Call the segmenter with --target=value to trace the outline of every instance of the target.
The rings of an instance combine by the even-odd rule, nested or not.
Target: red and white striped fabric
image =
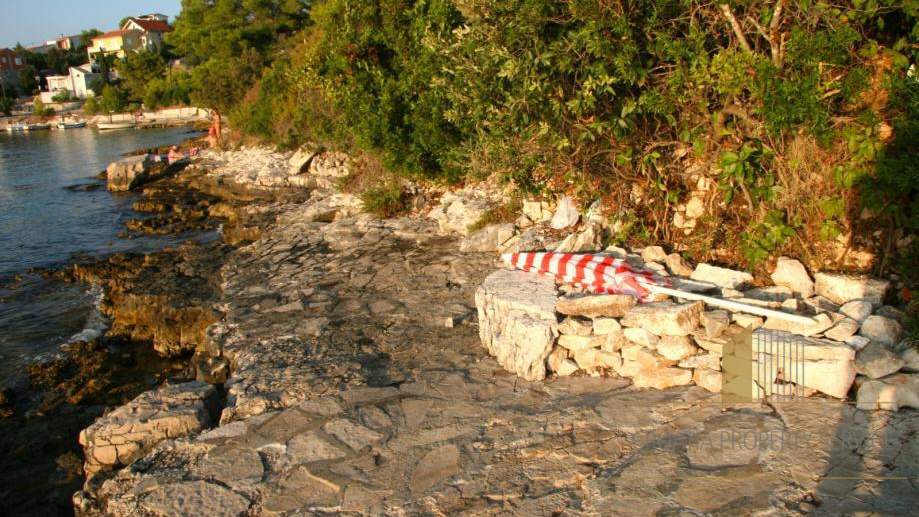
[[[650,301],[653,293],[641,284],[651,284],[671,288],[671,279],[636,267],[625,260],[602,255],[543,252],[525,252],[521,253],[503,254],[502,259],[511,266],[524,271],[553,276],[558,281],[575,285],[592,292],[611,294],[627,294],[635,296],[644,302]]]

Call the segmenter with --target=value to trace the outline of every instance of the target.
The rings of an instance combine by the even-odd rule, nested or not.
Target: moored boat
[[[101,122],[97,124],[97,128],[100,130],[123,129],[135,127],[136,123],[132,121],[125,122],[112,122],[104,123],[106,122]]]
[[[61,122],[57,124],[58,129],[73,129],[86,127],[86,122],[81,121],[79,122]]]
[[[20,123],[16,123],[18,124],[12,124],[8,125],[5,129],[9,132],[25,131],[26,129],[26,124]]]
[[[47,130],[51,128],[50,124],[45,123],[43,124],[27,124],[25,128],[25,130],[29,131],[36,130]]]

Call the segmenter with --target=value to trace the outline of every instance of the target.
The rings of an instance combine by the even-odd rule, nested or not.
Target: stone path
[[[317,211],[315,204],[271,206],[279,220],[259,241],[240,250],[223,269],[223,320],[209,328],[209,353],[228,358],[232,371],[219,427],[190,437],[164,441],[143,458],[75,497],[79,512],[86,515],[147,516],[206,515],[218,516],[399,515],[767,515],[910,514],[919,502],[919,422],[914,411],[866,412],[824,398],[808,404],[720,406],[719,397],[695,386],[663,391],[633,388],[623,379],[583,376],[528,382],[504,371],[482,348],[473,314],[473,294],[485,276],[494,269],[494,254],[460,254],[456,240],[438,235],[432,222],[415,219],[375,220],[365,216],[349,216],[343,199],[343,211]]]

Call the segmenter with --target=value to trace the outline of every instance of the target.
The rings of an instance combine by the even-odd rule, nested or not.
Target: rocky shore
[[[440,200],[410,217],[379,219],[362,212],[361,200],[332,188],[350,173],[346,157],[304,150],[290,155],[262,149],[205,154],[184,169],[154,175],[137,207],[157,214],[132,227],[131,232],[220,223],[221,242],[185,246],[162,255],[113,257],[103,266],[76,266],[60,275],[105,283],[114,268],[133,281],[107,283],[106,312],[114,319],[110,335],[149,343],[160,355],[183,360],[186,373],[101,416],[79,433],[86,484],[72,497],[78,515],[153,516],[180,515],[524,515],[769,514],[909,513],[919,501],[919,426],[913,410],[866,411],[855,408],[856,395],[866,383],[897,384],[888,370],[910,372],[912,355],[858,362],[858,334],[879,342],[900,332],[891,325],[866,324],[867,318],[898,319],[896,311],[873,299],[866,314],[844,311],[841,297],[830,310],[809,308],[814,296],[791,263],[772,278],[782,289],[750,291],[743,273],[693,267],[661,249],[607,249],[721,295],[826,316],[821,329],[791,329],[814,339],[841,339],[833,359],[844,372],[853,358],[865,380],[844,386],[808,386],[812,403],[723,405],[719,394],[721,349],[713,345],[733,328],[770,324],[693,305],[685,308],[588,307],[550,282],[502,270],[496,252],[532,249],[597,250],[608,227],[596,206],[583,217],[539,202],[526,202],[518,220],[470,230],[500,202],[500,192],[480,187],[449,193],[426,190],[419,198]],[[842,288],[818,275],[816,292],[830,298]]]
[[[290,156],[260,148],[237,152],[207,154],[169,180],[148,184],[146,204],[158,208],[170,203],[154,200],[175,180],[203,197],[190,204],[223,221],[224,242],[205,247],[208,260],[181,260],[171,268],[157,268],[149,256],[128,269],[148,279],[127,290],[112,289],[113,332],[152,342],[159,353],[189,358],[195,382],[168,383],[99,418],[79,435],[85,454],[86,484],[73,498],[78,515],[391,515],[747,513],[787,515],[853,512],[908,513],[917,502],[917,424],[913,411],[865,411],[812,391],[817,403],[722,406],[720,396],[691,369],[716,371],[707,349],[688,366],[664,356],[685,343],[666,348],[634,346],[669,333],[634,316],[544,311],[546,349],[517,374],[488,343],[511,327],[489,315],[488,305],[509,292],[489,277],[498,267],[496,251],[528,249],[554,241],[556,249],[591,249],[604,228],[594,212],[572,231],[546,229],[555,208],[530,202],[518,222],[469,231],[496,204],[493,193],[482,189],[443,194],[437,207],[412,217],[381,219],[362,213],[359,199],[330,189],[347,172],[347,159],[306,151]],[[645,356],[664,361],[660,367],[691,372],[683,382],[641,384],[636,377],[597,360],[603,351],[634,362]],[[541,286],[500,311],[505,321],[522,321],[524,306],[539,306],[539,289],[550,289],[553,302],[558,295],[553,286]],[[699,307],[691,326],[728,328],[743,315],[703,316]],[[689,277],[698,269],[651,249],[665,271]],[[566,343],[596,342],[596,352],[560,351],[555,341],[566,335]],[[605,346],[617,326],[646,332],[629,332],[620,347]],[[740,283],[716,287],[747,299]],[[727,436],[753,436],[756,444],[723,440]],[[841,325],[833,320],[819,334]]]

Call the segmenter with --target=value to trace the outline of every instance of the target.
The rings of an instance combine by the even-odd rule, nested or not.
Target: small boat
[[[25,128],[25,130],[29,131],[36,130],[47,130],[51,128],[51,125],[46,123],[47,124],[27,124]]]
[[[8,132],[12,132],[25,131],[27,126],[27,125],[22,123],[18,123],[16,124],[11,124],[5,127]]]
[[[73,129],[86,127],[86,122],[79,121],[81,122],[61,122],[57,124],[58,129]]]
[[[130,121],[125,122],[112,122],[104,123],[106,122],[101,122],[97,124],[97,129],[102,130],[123,129],[136,127],[136,122]]]

